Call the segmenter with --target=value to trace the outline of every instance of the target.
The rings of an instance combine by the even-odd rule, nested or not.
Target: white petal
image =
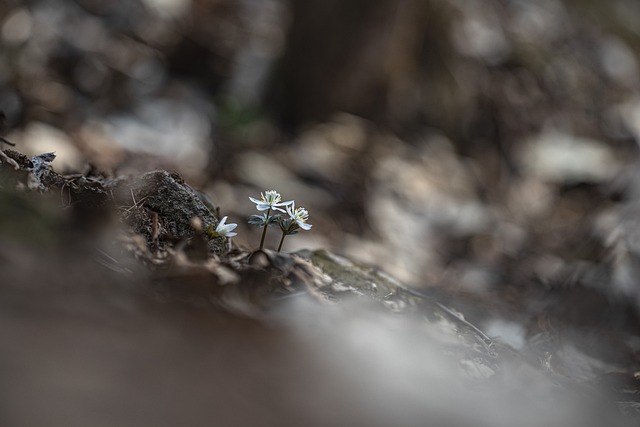
[[[286,206],[286,211],[289,215],[291,218],[295,218],[294,212],[295,208],[295,202],[293,201],[292,200],[290,204]]]
[[[301,221],[297,223],[300,227],[301,228],[305,230],[308,230],[312,228],[312,225]]]

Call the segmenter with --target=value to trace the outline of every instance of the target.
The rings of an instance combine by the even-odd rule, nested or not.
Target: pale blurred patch
[[[152,11],[162,17],[167,18],[175,18],[184,15],[189,11],[191,4],[191,0],[142,0],[143,3]]]
[[[203,171],[207,164],[211,147],[209,141],[210,123],[205,113],[197,109],[191,104],[181,102],[175,99],[154,99],[142,103],[136,108],[134,114],[113,115],[102,123],[105,134],[112,140],[128,150],[152,154],[175,162],[180,168],[193,174]]]
[[[36,155],[49,152],[54,152],[56,156],[53,165],[57,171],[63,171],[68,170],[77,171],[82,170],[85,166],[85,159],[78,149],[75,143],[68,134],[52,126],[39,122],[32,122],[25,128],[24,132],[17,132],[10,135],[10,139],[15,140],[19,145],[21,151],[30,156]]]
[[[2,23],[1,32],[3,42],[9,45],[20,44],[28,40],[32,33],[32,29],[33,23],[31,15],[28,10],[20,8],[12,12]]]
[[[519,154],[520,163],[525,171],[545,181],[559,183],[591,182],[593,183],[602,182],[612,178],[617,172],[621,165],[608,145],[602,142],[559,132],[550,131],[543,133],[532,138],[524,144]]]

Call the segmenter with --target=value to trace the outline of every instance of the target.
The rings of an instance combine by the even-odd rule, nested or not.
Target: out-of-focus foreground
[[[0,109],[7,115],[3,136],[29,155],[56,151],[53,167],[58,173],[87,173],[89,166],[115,177],[157,169],[179,172],[190,185],[205,192],[238,227],[237,246],[255,250],[261,232],[245,223],[254,208],[248,198],[271,188],[308,209],[313,229],[285,240],[284,251],[325,248],[379,268],[465,314],[466,319],[515,350],[540,355],[532,364],[575,381],[627,383],[624,412],[639,411],[640,351],[640,186],[638,141],[640,137],[640,6],[633,0],[117,0],[7,0],[0,3]],[[283,400],[294,400],[299,410],[291,426],[311,413],[316,425],[353,423],[410,425],[430,411],[414,410],[426,401],[417,398],[438,375],[428,367],[447,363],[429,347],[410,345],[419,328],[364,311],[358,316],[307,308],[283,310],[297,329],[269,329],[274,325],[170,306],[167,316],[143,310],[117,293],[109,307],[92,308],[101,293],[119,279],[93,276],[91,262],[56,258],[40,247],[50,240],[37,209],[28,215],[0,205],[0,263],[12,261],[1,277],[36,291],[26,305],[16,288],[5,289],[0,376],[9,377],[1,404],[12,406],[15,426],[31,406],[68,415],[67,404],[82,407],[76,425],[202,424],[207,402],[230,395],[240,404],[233,419],[247,424],[284,425],[280,418],[257,420],[250,413],[283,415]],[[91,419],[91,410],[107,414],[125,382],[136,398],[112,420]],[[341,390],[363,398],[330,400],[340,409],[326,411],[299,392],[309,383],[317,384],[308,398],[329,398]],[[426,400],[455,408],[456,386],[448,382]],[[60,302],[82,280],[96,280],[98,294]],[[475,396],[464,401],[484,414],[501,412],[500,397],[484,406]],[[513,425],[516,413],[502,419],[482,418],[479,425]],[[57,393],[56,383],[74,391],[54,402],[41,402]],[[404,365],[373,380],[365,376],[388,369],[387,359]],[[147,344],[140,357],[150,357],[148,372],[135,356],[139,341]],[[42,319],[56,318],[52,334],[41,330]],[[88,323],[77,324],[78,307],[86,305]],[[216,382],[201,372],[215,365],[220,376]],[[169,419],[158,408],[172,403],[177,409]],[[278,232],[269,232],[266,247],[277,246]],[[57,302],[75,307],[67,320]],[[304,354],[327,355],[306,366]],[[380,401],[387,403],[370,414],[360,413]],[[278,379],[283,377],[281,394],[271,392]],[[331,345],[345,345],[345,360],[338,353]],[[219,336],[223,347],[212,343],[208,335]],[[403,398],[385,401],[396,390]],[[167,370],[161,380],[149,377]],[[541,395],[553,388],[544,382]]]

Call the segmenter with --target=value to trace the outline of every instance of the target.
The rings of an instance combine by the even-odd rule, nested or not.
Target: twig
[[[19,164],[13,159],[7,156],[3,151],[4,150],[0,150],[0,158],[4,159],[9,165],[13,166],[15,170],[19,170],[20,168]]]
[[[0,143],[4,143],[10,146],[15,147],[16,144],[9,141],[5,138],[0,136]]]

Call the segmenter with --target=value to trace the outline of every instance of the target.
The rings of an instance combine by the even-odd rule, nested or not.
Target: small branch
[[[4,143],[10,146],[15,147],[16,144],[9,141],[5,138],[0,136],[0,143]]]
[[[0,150],[0,158],[6,161],[9,165],[13,166],[15,170],[19,170],[20,169],[20,165],[13,159],[9,157],[5,154],[3,150]]]

